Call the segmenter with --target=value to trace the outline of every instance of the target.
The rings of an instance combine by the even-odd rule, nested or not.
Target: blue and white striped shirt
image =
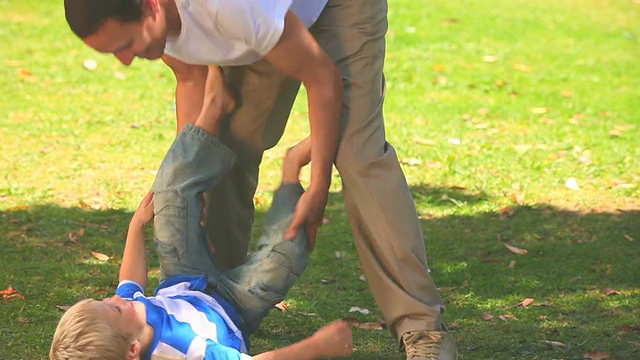
[[[147,323],[154,328],[154,336],[146,353],[142,355],[142,359],[194,359],[247,360],[252,358],[247,355],[248,343],[237,326],[239,316],[230,304],[223,299],[203,292],[207,285],[205,276],[180,276],[166,279],[156,290],[155,297],[144,297],[144,289],[134,281],[124,280],[118,286],[116,294],[127,300],[141,301],[146,307]]]

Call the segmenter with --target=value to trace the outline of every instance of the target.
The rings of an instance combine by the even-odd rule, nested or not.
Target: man
[[[206,219],[208,232],[217,252],[217,259],[231,260],[221,266],[232,267],[242,262],[246,255],[253,216],[253,197],[257,184],[259,164],[264,150],[274,146],[281,136],[300,83],[307,89],[311,134],[311,180],[309,189],[301,198],[286,237],[293,238],[300,227],[306,226],[312,246],[326,205],[333,161],[341,175],[346,206],[354,237],[373,294],[393,334],[407,352],[407,359],[456,359],[454,340],[439,321],[444,305],[428,272],[421,228],[410,192],[393,148],[385,139],[382,109],[385,90],[383,71],[387,17],[387,0],[109,0],[65,0],[66,18],[72,30],[88,45],[98,51],[113,54],[126,66],[136,57],[164,60],[174,71],[177,81],[176,93],[178,129],[201,118],[215,118],[222,122],[222,139],[239,155],[235,167],[209,196],[208,202],[231,210]]]

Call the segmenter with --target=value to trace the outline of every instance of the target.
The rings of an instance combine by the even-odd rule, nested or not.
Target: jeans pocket
[[[258,282],[248,289],[249,294],[262,304],[261,307],[269,309],[274,305],[282,301],[286,294],[286,290],[284,293],[279,289],[274,289],[268,286],[262,282]]]
[[[304,272],[307,264],[307,251],[299,246],[296,242],[287,240],[279,244],[275,245],[269,254],[268,259],[278,264],[284,268],[290,273],[298,277]]]

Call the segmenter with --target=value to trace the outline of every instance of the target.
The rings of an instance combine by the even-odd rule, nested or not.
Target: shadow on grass
[[[591,350],[605,350],[615,358],[633,358],[638,355],[637,345],[629,345],[638,331],[623,326],[640,323],[638,276],[640,272],[640,211],[636,209],[599,209],[588,212],[569,211],[546,205],[514,206],[502,213],[482,212],[469,215],[455,215],[455,208],[468,207],[464,213],[490,200],[484,193],[472,194],[464,190],[420,186],[411,188],[417,202],[426,207],[451,207],[453,215],[422,219],[430,267],[448,307],[445,317],[458,341],[462,359],[488,358],[499,359],[562,357],[569,359]],[[98,210],[60,207],[54,204],[42,204],[0,212],[0,230],[2,234],[0,288],[14,287],[25,299],[0,300],[2,307],[0,341],[16,358],[44,358],[61,311],[57,306],[69,305],[84,297],[99,298],[113,294],[130,214],[121,210]],[[353,315],[344,311],[345,303],[375,307],[366,285],[358,279],[358,259],[345,213],[341,193],[331,193],[326,213],[331,222],[322,227],[310,267],[291,294],[320,315],[314,322],[303,316],[270,316],[257,336],[256,350],[264,350],[302,339],[327,320]],[[354,359],[394,359],[400,357],[388,333],[357,330]],[[510,252],[504,243],[528,250],[524,256]],[[560,341],[568,345],[562,348],[545,345],[542,340]],[[92,251],[111,256],[109,261],[100,261],[92,255]],[[263,219],[264,211],[261,207],[256,215],[256,230]],[[149,267],[157,269],[157,260],[150,250]],[[525,298],[536,299],[527,307],[517,306]],[[320,279],[335,278],[335,285],[325,286]],[[443,200],[443,193],[463,203]],[[493,320],[483,321],[483,314],[493,314]],[[155,286],[157,279],[152,273],[149,286]],[[334,254],[339,250],[345,254],[339,260]]]

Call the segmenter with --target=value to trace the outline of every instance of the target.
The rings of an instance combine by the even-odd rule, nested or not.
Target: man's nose
[[[126,66],[129,66],[132,62],[134,58],[134,54],[132,52],[128,51],[122,51],[124,52],[119,52],[115,54],[114,54],[120,62]]]

